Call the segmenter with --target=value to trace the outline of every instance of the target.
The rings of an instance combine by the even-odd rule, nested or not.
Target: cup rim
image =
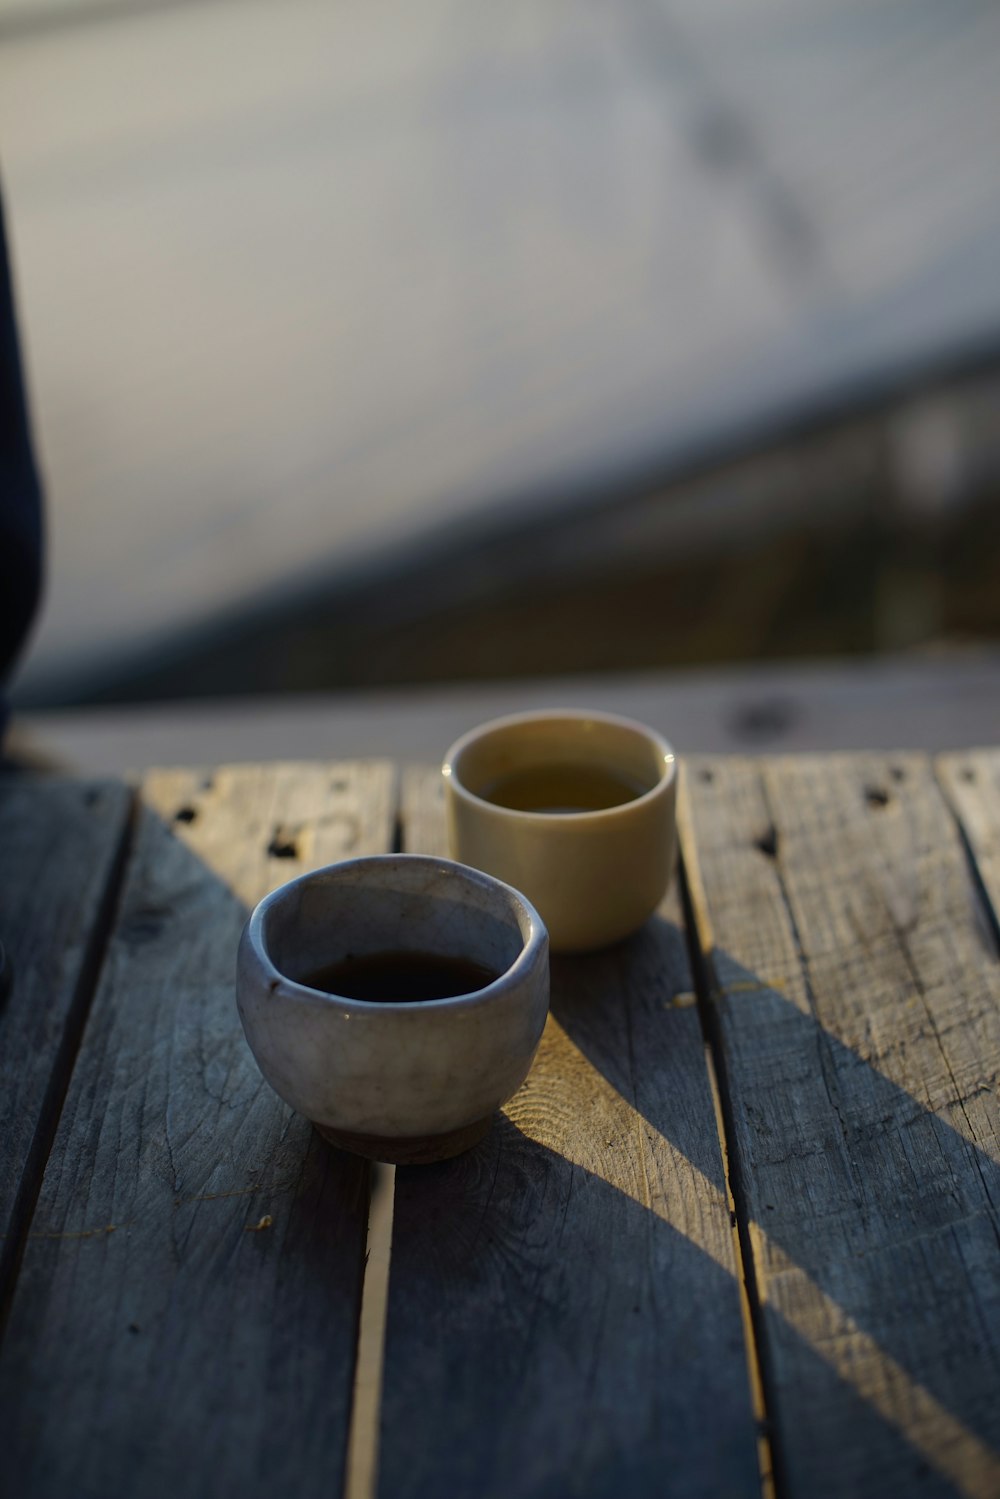
[[[322,1009],[333,1008],[369,1015],[377,1013],[418,1015],[429,1010],[470,1009],[499,997],[498,991],[528,974],[548,945],[548,931],[534,905],[520,891],[491,875],[443,856],[399,852],[363,855],[312,869],[275,888],[261,899],[253,909],[245,926],[245,936],[273,992],[281,984],[284,994],[302,1004]],[[334,871],[345,872],[388,863],[431,866],[439,873],[453,874],[492,893],[500,892],[527,917],[528,934],[516,959],[489,984],[467,994],[415,1001],[368,1001],[313,988],[282,971],[274,964],[264,938],[264,928],[269,912],[292,892]]]
[[[629,717],[600,710],[568,708],[556,708],[525,711],[501,716],[483,723],[461,735],[447,750],[442,765],[442,774],[454,793],[476,806],[489,809],[493,814],[523,821],[541,821],[552,827],[593,825],[642,807],[663,795],[677,778],[678,762],[673,746],[653,728]],[[489,734],[525,724],[580,720],[595,721],[637,733],[652,744],[661,758],[663,770],[655,785],[631,800],[607,808],[558,813],[511,808],[494,803],[472,791],[455,772],[455,760],[472,744]]]

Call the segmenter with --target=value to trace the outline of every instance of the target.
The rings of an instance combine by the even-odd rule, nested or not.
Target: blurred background
[[[891,656],[997,663],[1000,608],[1000,9],[989,0],[576,0],[0,0],[0,162],[49,534],[47,601],[14,691],[21,711],[268,693],[288,694]]]

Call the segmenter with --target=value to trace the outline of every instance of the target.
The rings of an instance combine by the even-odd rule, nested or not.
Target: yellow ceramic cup
[[[461,737],[448,751],[443,767],[449,848],[452,858],[491,874],[518,889],[535,905],[548,929],[553,951],[582,951],[609,945],[636,930],[657,907],[669,884],[674,862],[677,765],[672,747],[653,730],[625,718],[592,711],[554,710],[513,715],[490,722]],[[613,805],[593,806],[609,776],[622,784],[622,800]]]

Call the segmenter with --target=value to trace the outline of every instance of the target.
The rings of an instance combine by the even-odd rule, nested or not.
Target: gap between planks
[[[985,810],[996,795],[996,788],[1000,781],[1000,751],[982,749],[936,756],[932,761],[933,772],[957,831],[964,853],[971,881],[979,902],[979,910],[997,951],[1000,952],[1000,890],[995,877],[1000,865],[996,850],[1000,848],[995,836],[991,837]],[[995,876],[991,881],[991,866]],[[982,790],[984,781],[988,790]]]
[[[370,1176],[368,1221],[345,1471],[344,1499],[374,1499],[377,1492],[381,1404],[384,1373],[390,1266],[394,1211],[396,1167],[390,1163],[372,1162]],[[397,767],[393,787],[395,806],[391,852],[398,853],[404,850],[405,830],[402,812],[401,773]]]
[[[699,867],[693,824],[686,792],[686,770],[682,764],[677,806],[678,878],[680,886],[685,935],[704,1044],[705,1065],[712,1097],[736,1261],[749,1386],[758,1429],[757,1450],[762,1499],[777,1499],[784,1490],[777,1473],[771,1423],[768,1414],[767,1384],[764,1367],[764,1342],[760,1326],[762,1311],[756,1280],[745,1197],[740,1186],[731,1141],[733,1134],[729,1112],[724,1059],[713,1022],[710,967],[712,939]]]
[[[816,1292],[834,1325],[860,1348],[859,1362],[877,1361],[891,1388],[906,1386],[909,1402],[901,1422],[899,1408],[869,1382],[857,1388],[866,1401],[922,1455],[925,1471],[929,1462],[966,1494],[995,1494],[1000,1468],[990,1444],[965,1426],[949,1406],[914,1377],[913,1370],[890,1353],[864,1325],[860,1325],[820,1286]],[[980,931],[995,963],[999,864],[995,857],[995,814],[990,811],[990,787],[1000,784],[997,751],[941,758],[934,765],[938,789],[944,791],[965,856],[972,910],[965,915]],[[780,1351],[773,1369],[768,1281],[769,1267],[772,1282],[798,1267],[762,1229],[753,1203],[753,1177],[743,1177],[735,1151],[733,1189],[749,1234],[744,1259],[750,1276],[763,1275],[755,1302],[758,1321],[757,1343],[765,1389],[775,1410],[774,1393],[779,1389]],[[723,1117],[734,1143],[740,1137],[727,1082],[723,1032],[718,1023],[713,917],[702,884],[695,839],[687,839],[690,924],[700,940],[700,977],[722,1084]],[[762,813],[769,815],[771,831],[755,841],[760,851],[775,859],[779,846],[775,831],[775,811],[766,786],[761,785]],[[781,875],[781,894],[807,987],[809,958]],[[788,1431],[775,1441],[779,1492],[790,1491],[790,1477],[786,1479],[783,1465],[796,1459],[783,1450]],[[868,788],[864,792],[870,804],[882,808],[890,799]],[[903,780],[903,770],[892,770],[892,779]]]
[[[109,869],[106,883],[84,951],[62,1035],[56,1053],[31,1148],[11,1214],[8,1239],[0,1248],[0,1341],[2,1345],[28,1236],[84,1033],[99,982],[110,937],[117,921],[126,874],[136,832],[139,804],[135,786],[129,787],[127,811]]]
[[[377,1491],[381,1401],[383,1383],[396,1169],[392,1164],[372,1162],[368,1227],[346,1464],[345,1499],[373,1499]]]

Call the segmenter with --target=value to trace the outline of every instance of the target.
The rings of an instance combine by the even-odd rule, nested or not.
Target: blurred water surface
[[[417,599],[427,543],[465,526],[471,544],[552,514],[570,531],[605,497],[754,442],[802,413],[853,404],[997,349],[1000,318],[1000,202],[995,161],[1000,131],[1000,10],[990,3],[877,0],[626,0],[620,4],[466,0],[205,0],[202,4],[71,0],[51,6],[0,0],[0,138],[30,380],[50,512],[51,560],[48,605],[21,683],[29,697],[55,699],[237,612],[337,591],[387,558]],[[947,497],[933,432],[902,444],[907,496]],[[774,486],[750,486],[735,510],[765,515]],[[633,524],[624,505],[611,553]],[[808,482],[787,503],[810,511]]]

